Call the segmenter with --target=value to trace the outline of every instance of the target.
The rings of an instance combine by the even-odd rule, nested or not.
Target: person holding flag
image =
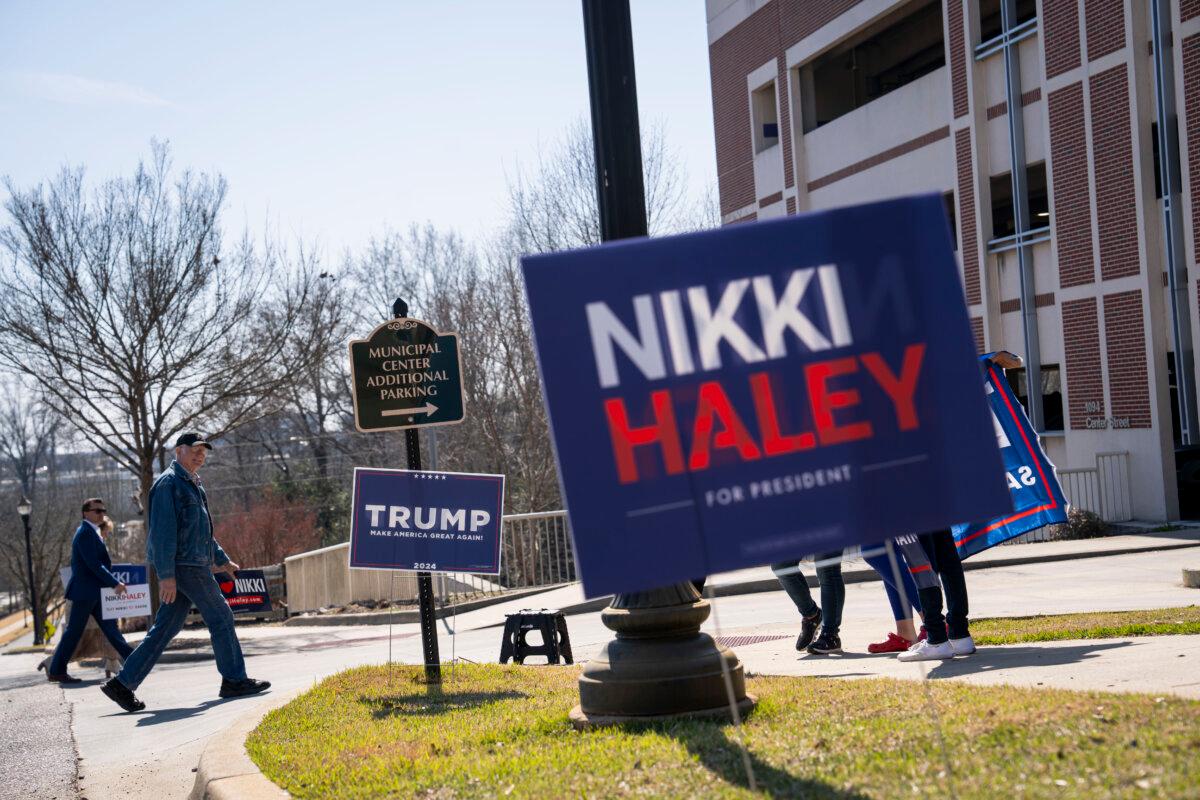
[[[920,535],[895,537],[904,551],[909,566],[909,570],[918,588],[918,595],[924,616],[927,637],[896,657],[901,661],[941,660],[973,654],[976,650],[968,625],[968,595],[962,565],[950,530],[945,529]],[[943,616],[943,588],[945,589],[946,612]]]
[[[1001,371],[1021,367],[1022,359],[1006,350],[981,356],[986,389],[1014,508],[1013,513],[982,522],[957,525],[951,530],[942,530],[915,537],[899,537],[924,612],[928,638],[898,656],[901,661],[944,659],[976,652],[968,627],[968,598],[961,560],[1045,525],[1067,521],[1067,503],[1051,463],[1040,446],[1038,438]],[[942,615],[942,588],[945,592],[947,615]]]

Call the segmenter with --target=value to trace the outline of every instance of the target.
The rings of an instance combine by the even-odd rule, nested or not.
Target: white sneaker
[[[977,649],[973,640],[969,634],[968,636],[957,639],[949,639],[949,643],[955,656],[964,656],[974,654]]]
[[[954,658],[955,652],[949,641],[938,644],[932,644],[927,640],[918,643],[905,652],[901,653],[897,656],[898,661],[909,662],[935,660],[944,660]]]

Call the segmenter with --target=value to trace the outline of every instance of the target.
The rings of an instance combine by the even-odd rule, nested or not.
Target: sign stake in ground
[[[427,684],[441,684],[440,660],[434,610],[434,602],[431,572],[421,570],[418,574],[418,590],[419,614],[422,642],[423,659]],[[422,470],[419,436],[418,429],[410,428],[405,431],[408,469]]]
[[[358,431],[367,432],[404,429],[408,469],[422,470],[418,427],[460,423],[464,417],[461,383],[461,364],[456,333],[440,334],[426,322],[408,318],[408,305],[398,297],[393,304],[394,319],[379,325],[365,340],[351,340],[350,350],[355,422]],[[434,602],[431,572],[418,572],[418,600],[426,681],[432,684],[441,684],[440,660],[434,614]]]

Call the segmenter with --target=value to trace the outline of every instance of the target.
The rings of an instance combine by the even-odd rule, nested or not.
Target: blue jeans
[[[209,631],[218,670],[225,679],[235,681],[246,679],[244,660],[235,629],[233,613],[226,602],[210,569],[206,567],[176,565],[176,579],[177,591],[175,601],[161,604],[153,625],[147,635],[127,659],[117,678],[122,684],[132,691],[137,689],[152,669],[168,644],[182,629],[192,605],[198,609]]]
[[[818,562],[827,561],[833,562],[816,568],[822,599],[822,608],[818,609],[813,599],[806,579],[799,569],[799,560],[781,562],[771,565],[771,569],[803,617],[810,617],[819,611],[822,615],[822,629],[835,636],[839,631],[845,594],[844,584],[841,573],[841,550],[816,556]]]
[[[133,650],[119,631],[116,620],[103,620],[102,615],[102,606],[98,596],[93,602],[72,601],[65,629],[48,668],[48,675],[60,676],[66,673],[68,663],[75,651],[84,632],[89,617],[93,617],[109,642],[123,659],[127,659]]]
[[[950,638],[957,639],[969,636],[969,603],[963,568],[951,530],[945,529],[918,536],[919,541],[941,583],[941,589],[937,585],[920,591],[921,604],[924,610],[926,630],[930,644],[940,644]],[[945,592],[946,613],[943,617],[943,599],[942,588]]]
[[[819,610],[812,598],[808,585],[807,580],[800,570],[798,561],[787,561],[772,564],[771,568],[777,579],[795,605],[797,609],[803,617],[810,617],[816,614]]]
[[[841,569],[842,550],[816,555],[817,575],[820,588],[822,607],[822,627],[821,634],[835,636],[839,634],[845,597],[845,587]]]

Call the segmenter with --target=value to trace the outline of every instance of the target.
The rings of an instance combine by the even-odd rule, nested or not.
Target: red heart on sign
[[[227,581],[222,581],[218,584],[223,594],[231,594],[234,590],[234,582],[231,580]]]

